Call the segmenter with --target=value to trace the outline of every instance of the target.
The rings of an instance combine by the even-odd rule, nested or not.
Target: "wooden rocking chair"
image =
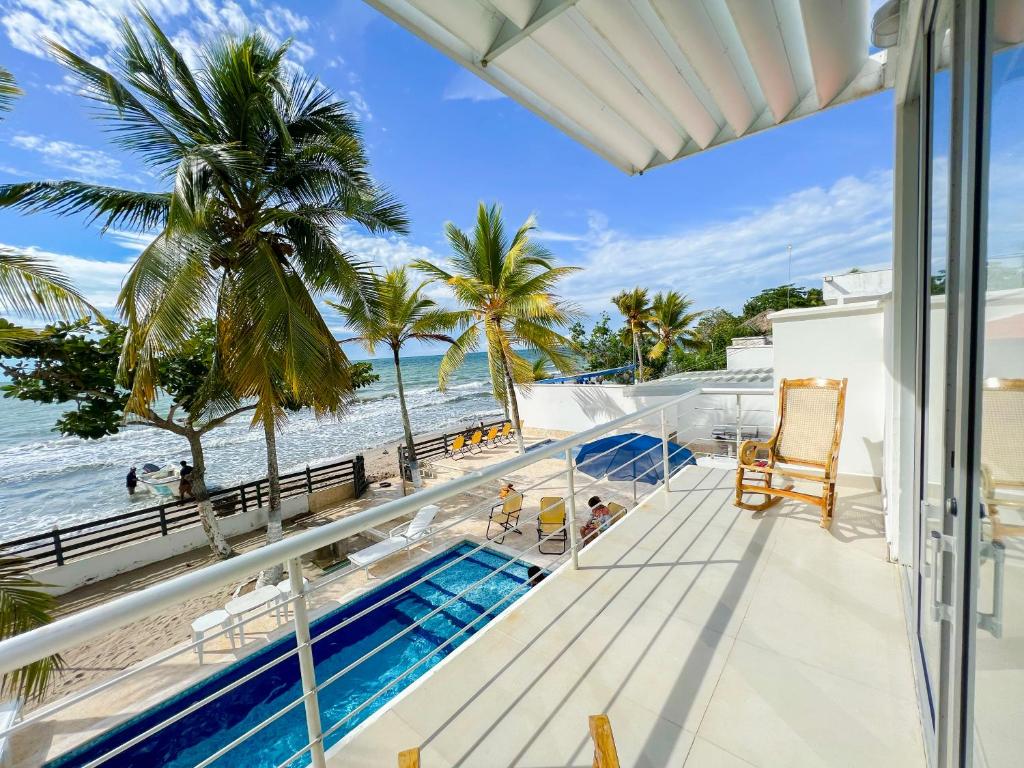
[[[834,513],[838,456],[843,426],[847,380],[809,378],[805,379],[783,379],[780,384],[778,426],[769,441],[746,440],[740,446],[736,479],[735,506],[757,512],[764,511],[784,498],[794,499],[817,505],[821,508],[821,527],[830,527]],[[791,483],[783,487],[772,485],[776,475],[822,484],[822,495],[794,491]],[[743,502],[744,493],[762,494],[766,499],[758,505]],[[794,465],[811,471],[790,469]]]
[[[981,479],[981,501],[992,526],[992,539],[999,542],[1005,536],[1024,537],[1024,451],[1020,450],[1021,435],[1024,430],[1024,379],[1007,379],[991,378],[983,381],[982,392]]]

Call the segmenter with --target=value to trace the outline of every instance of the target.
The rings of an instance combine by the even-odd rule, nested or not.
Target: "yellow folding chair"
[[[464,435],[460,434],[455,437],[447,454],[448,457],[459,459],[465,451],[466,439]]]
[[[497,525],[504,530],[498,543],[503,543],[506,532],[522,533],[518,528],[518,522],[523,503],[523,495],[514,491],[506,497],[502,503],[492,507],[485,534],[486,538],[490,539],[490,528],[493,523]]]
[[[538,536],[538,552],[545,554],[563,554],[566,550],[568,535],[566,524],[566,509],[565,500],[560,497],[542,497],[540,501],[540,511],[537,528]],[[542,549],[546,543],[561,543],[562,548],[560,552],[548,552]]]

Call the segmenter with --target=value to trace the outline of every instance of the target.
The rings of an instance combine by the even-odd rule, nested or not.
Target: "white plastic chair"
[[[195,648],[198,658],[199,664],[203,665],[203,650],[206,634],[218,628],[227,629],[227,635],[233,648],[234,646],[234,638],[229,615],[226,610],[220,609],[203,615],[193,621],[191,625],[193,642],[199,643]]]

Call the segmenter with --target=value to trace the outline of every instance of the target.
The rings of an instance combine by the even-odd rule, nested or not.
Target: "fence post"
[[[670,478],[670,462],[667,424],[665,412],[663,409],[660,413],[663,461],[664,481],[666,496],[669,490]]]
[[[318,700],[316,675],[311,644],[306,599],[300,560],[296,557],[288,562],[290,586],[292,595],[295,599],[293,605],[293,613],[300,671],[309,741],[311,745],[310,752],[312,765],[316,768],[326,768],[321,719]]]
[[[242,509],[243,515],[247,510],[247,502],[245,488],[244,484],[239,487],[240,489],[240,493]]]
[[[567,486],[567,523],[573,569],[578,569],[578,550],[576,524],[575,507],[574,468],[571,449],[567,449],[565,453]]]
[[[56,562],[57,566],[64,566],[64,558],[60,536],[59,527],[54,524],[52,532]]]
[[[305,475],[306,479],[307,491],[309,494],[313,494],[313,488],[311,474],[310,469],[308,463],[305,467]]]
[[[261,507],[262,505],[261,482],[262,481],[256,480],[257,507]]]
[[[161,536],[167,536],[168,532],[166,516],[166,509],[165,505],[160,505],[158,512],[161,531]]]
[[[365,491],[368,484],[366,480],[364,458],[362,454],[357,454],[353,460],[353,481],[356,498],[360,497]]]

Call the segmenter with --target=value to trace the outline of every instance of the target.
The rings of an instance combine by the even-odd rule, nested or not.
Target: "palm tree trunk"
[[[644,377],[642,357],[638,334],[635,329],[633,333],[634,352],[637,363],[637,381],[642,382]]]
[[[191,476],[192,493],[197,503],[200,521],[212,551],[219,559],[226,559],[236,555],[230,544],[219,529],[205,481],[205,459],[201,439],[201,433],[188,427],[185,435],[190,447],[193,469]]]
[[[506,385],[506,400],[510,407],[511,414],[511,418],[516,437],[518,450],[520,454],[525,454],[525,444],[523,438],[517,398],[508,362],[506,358],[504,350],[502,350],[502,365],[505,377]]]
[[[411,424],[405,398],[404,387],[401,370],[399,350],[395,346],[393,353],[397,385],[406,446],[406,453],[410,474],[410,478],[415,489],[419,489],[423,485],[419,470]]]
[[[266,446],[267,462],[268,498],[268,516],[266,534],[266,544],[271,544],[283,539],[283,530],[279,473],[279,469],[276,448],[276,427],[272,413],[268,413],[263,420]],[[281,580],[283,573],[283,565],[277,565],[264,571],[259,578],[261,584],[276,584]]]

